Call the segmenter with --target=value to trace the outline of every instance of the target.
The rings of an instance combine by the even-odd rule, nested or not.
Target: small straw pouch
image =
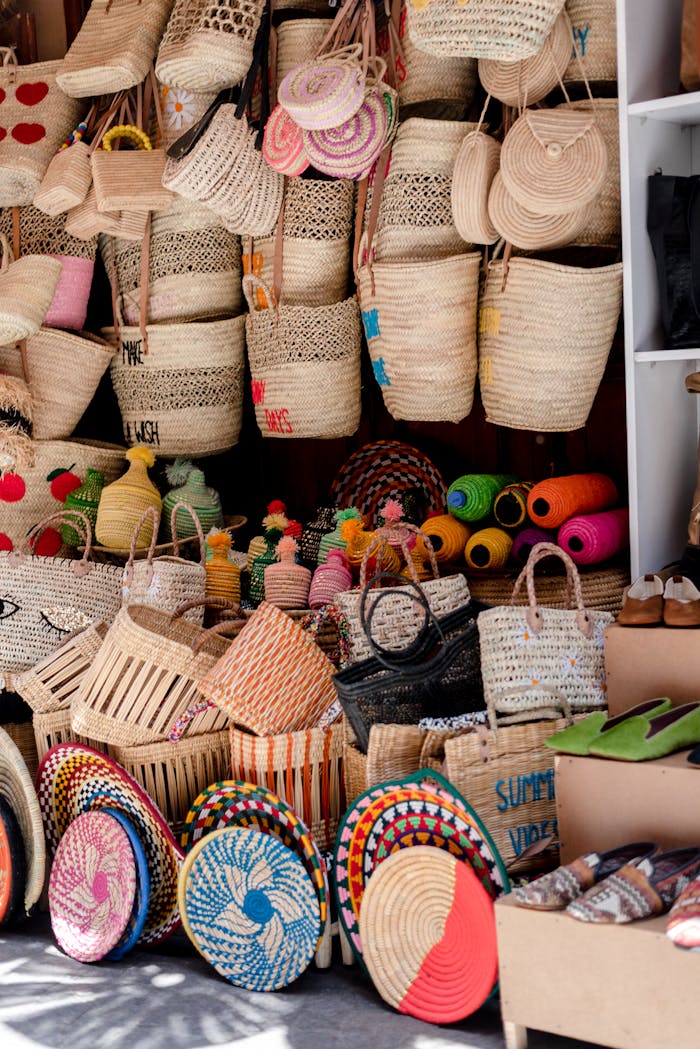
[[[532,57],[519,61],[502,61],[483,58],[479,60],[478,67],[479,78],[486,92],[506,105],[517,108],[526,104],[534,105],[556,88],[567,67],[571,54],[571,30],[568,18],[563,9],[541,49]]]
[[[0,552],[0,562],[5,596],[3,617],[0,621],[0,639],[2,643],[2,671],[18,671],[27,669],[46,657],[73,631],[99,619],[109,622],[116,616],[120,603],[120,569],[116,566],[91,561],[92,537],[89,522],[84,514],[74,511],[66,511],[50,516],[31,530],[19,550]],[[87,538],[84,554],[80,560],[39,556],[26,552],[37,544],[44,529],[54,521],[66,523],[84,532]]]
[[[4,234],[0,234],[0,247],[2,251],[2,260],[0,264],[0,345],[11,343],[28,337],[36,332],[43,322],[51,304],[62,269],[61,262],[53,258],[37,255],[25,255],[15,260],[8,239]]]
[[[498,239],[499,233],[489,218],[488,205],[489,192],[499,167],[501,146],[497,140],[481,131],[477,130],[467,133],[460,147],[455,162],[451,188],[452,217],[459,236],[469,244],[492,244]]]
[[[65,230],[72,236],[81,239],[90,240],[101,233],[107,233],[125,239],[141,241],[145,235],[148,216],[147,211],[103,212],[98,211],[95,187],[91,184],[85,200],[69,211],[66,218]]]
[[[84,97],[108,94],[131,88],[144,80],[151,66],[172,7],[172,0],[93,0],[79,30],[58,70],[57,81],[64,94],[73,97]]]
[[[171,534],[176,535],[174,525],[178,510],[182,509],[190,513],[199,541],[201,560],[196,562],[181,557],[177,538],[173,544],[173,555],[154,557],[158,534],[159,514],[155,507],[147,508],[135,530],[128,561],[124,569],[122,587],[122,605],[138,604],[150,606],[171,613],[184,604],[194,605],[183,613],[183,618],[201,626],[204,618],[206,546],[198,517],[187,503],[179,502],[172,508],[171,521]],[[143,523],[149,515],[153,520],[152,538],[145,559],[136,560],[136,542]]]
[[[0,207],[30,204],[44,176],[53,155],[82,117],[87,107],[65,96],[56,83],[56,73],[62,63],[51,61],[19,66],[12,48],[0,47],[0,126],[3,132],[0,136]]]
[[[603,630],[615,620],[611,613],[585,609],[577,567],[568,555],[555,544],[541,543],[533,547],[525,567],[516,580],[510,605],[486,609],[478,617],[484,691],[489,710],[515,721],[536,717],[558,716],[561,709],[577,712],[605,708],[606,702]],[[567,574],[567,609],[542,608],[537,602],[534,568],[538,561],[553,554],[563,560]],[[527,586],[528,603],[527,607],[517,607],[516,602],[524,581]],[[570,605],[572,592],[576,603],[575,610]]]
[[[467,3],[456,3],[452,0],[411,0],[408,7],[408,34],[413,43],[420,49],[436,55],[488,58],[514,62],[535,55],[542,47],[564,5],[564,0],[471,0]]]

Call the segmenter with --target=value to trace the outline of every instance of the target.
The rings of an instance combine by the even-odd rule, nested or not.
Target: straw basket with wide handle
[[[201,525],[197,516],[189,505],[183,502],[178,502],[172,507],[171,522],[173,541],[173,555],[165,555],[154,558],[156,544],[158,535],[159,515],[155,507],[147,508],[135,530],[128,561],[124,569],[122,594],[124,605],[135,604],[148,605],[171,613],[186,603],[193,606],[183,613],[183,618],[202,626],[204,618],[206,547]],[[177,512],[181,509],[190,514],[199,540],[200,562],[195,562],[181,557],[175,526]],[[143,524],[148,515],[153,519],[152,536],[146,559],[135,560],[137,538]]]
[[[188,708],[203,698],[200,688],[201,681],[228,649],[228,642],[185,620],[182,615],[195,603],[188,602],[172,613],[141,605],[132,605],[120,610],[71,705],[71,721],[74,731],[112,745],[125,747],[167,740],[172,725]],[[227,726],[227,715],[218,710],[209,710],[199,718],[189,735],[217,731]],[[207,599],[205,607],[231,611],[236,607],[230,602],[219,599]]]
[[[510,606],[491,608],[481,612],[478,617],[484,691],[492,717],[517,721],[552,716],[552,708],[560,709],[565,701],[573,711],[605,709],[606,703],[603,630],[615,620],[610,612],[586,609],[576,566],[566,552],[552,543],[540,543],[533,547],[526,564],[515,583]],[[534,569],[539,560],[552,555],[562,558],[567,571],[567,610],[544,608],[538,605]],[[527,584],[528,606],[518,608],[515,604],[523,582]],[[571,608],[571,592],[575,596],[576,608]]]

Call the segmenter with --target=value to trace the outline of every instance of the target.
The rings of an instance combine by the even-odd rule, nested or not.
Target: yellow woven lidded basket
[[[95,533],[98,542],[107,547],[129,550],[136,527],[140,528],[135,545],[137,550],[149,547],[153,532],[153,522],[146,520],[144,527],[140,529],[142,516],[151,506],[160,514],[162,502],[160,494],[146,472],[155,464],[155,456],[147,447],[137,446],[128,450],[125,456],[130,465],[126,473],[116,481],[104,488],[98,506]]]

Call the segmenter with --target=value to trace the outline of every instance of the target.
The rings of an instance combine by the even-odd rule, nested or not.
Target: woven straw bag
[[[242,418],[245,317],[180,324],[147,325],[147,352],[144,352],[144,338],[140,328],[125,326],[119,332],[120,350],[112,360],[110,371],[122,418],[126,444],[146,443],[159,455],[169,457],[183,456],[196,458],[229,450],[238,442]],[[117,333],[111,328],[103,332],[110,341],[117,342]]]
[[[578,712],[606,708],[603,630],[615,620],[610,612],[586,609],[576,567],[568,554],[552,543],[540,543],[533,547],[526,565],[516,581],[509,606],[495,607],[479,613],[478,620],[484,692],[490,710],[500,717],[510,716],[513,720],[528,720],[521,715],[550,716],[553,709],[557,712],[566,707]],[[537,601],[534,568],[539,560],[552,555],[562,558],[567,570],[567,595],[574,595],[576,609],[542,608]],[[517,607],[516,602],[523,582],[527,584],[528,607]]]
[[[104,135],[101,145],[92,155],[92,173],[98,210],[102,212],[121,211],[146,211],[167,209],[175,200],[174,194],[162,185],[166,161],[165,150],[154,149],[148,136],[134,125],[115,125]],[[112,149],[112,142],[125,138],[138,142],[137,149]]]
[[[570,243],[585,230],[596,212],[595,201],[563,214],[546,215],[534,213],[509,194],[499,170],[495,175],[490,188],[488,202],[489,219],[500,236],[515,247],[525,250],[547,250]]]
[[[46,214],[53,217],[65,213],[85,200],[91,184],[92,175],[90,146],[83,141],[74,141],[70,147],[62,148],[53,156],[32,201],[35,207]]]
[[[36,440],[59,440],[70,436],[93,397],[114,353],[114,348],[104,341],[87,333],[80,335],[51,328],[41,328],[27,340],[26,351],[27,380],[34,405],[33,435]],[[24,375],[21,348],[14,344],[0,347],[0,370],[19,377]]]
[[[84,111],[83,105],[66,97],[56,84],[56,74],[61,62],[53,61],[18,66],[12,49],[0,48],[0,125],[5,132],[0,143],[0,207],[30,204],[55,152],[80,119]]]
[[[615,0],[567,0],[566,9],[572,25],[574,48],[576,54],[572,56],[564,75],[564,82],[579,82],[585,76],[589,81],[604,82],[617,82],[617,53],[616,8]]]
[[[242,81],[252,61],[254,44],[264,7],[264,0],[176,0],[159,48],[156,66],[157,77],[166,84],[195,91],[214,92]]]
[[[67,709],[74,694],[100,648],[108,628],[106,623],[97,621],[73,633],[54,651],[29,669],[12,677],[12,687],[32,709],[33,714],[42,714]]]
[[[571,52],[571,28],[566,15],[563,10],[556,21],[541,50],[531,57],[517,62],[481,58],[478,63],[478,74],[485,91],[505,104],[512,107],[535,104],[557,87],[569,63]]]
[[[499,167],[501,146],[497,140],[481,131],[470,131],[461,143],[455,162],[451,188],[451,203],[453,220],[459,236],[468,244],[492,244],[498,239],[498,232],[490,220],[488,209],[489,192]]]
[[[480,302],[479,317],[479,375],[481,395],[488,422],[512,428],[551,432],[570,431],[584,426],[603,374],[619,318],[622,292],[622,264],[590,269],[564,266],[535,259],[511,258],[506,271],[501,260],[490,264]]]
[[[192,705],[203,700],[198,686],[200,681],[228,649],[229,641],[182,619],[189,606],[184,606],[172,613],[141,605],[132,605],[119,611],[98,653],[71,703],[71,722],[73,730],[112,745],[127,747],[167,740],[172,724]],[[188,731],[189,736],[219,731],[226,726],[227,717],[218,710],[207,710]],[[230,602],[209,600],[206,606],[232,609]]]
[[[563,0],[472,0],[468,3],[456,4],[449,0],[428,0],[428,3],[416,2],[410,3],[408,9],[408,33],[416,47],[435,55],[466,56],[513,61],[529,58],[540,50],[564,4]]]
[[[277,81],[278,85],[296,67],[312,60],[319,52],[333,22],[331,18],[295,18],[282,22],[277,28]]]
[[[261,290],[267,303],[274,302],[272,290],[255,276],[250,275],[243,278],[243,287],[250,309],[246,322],[246,335],[256,419],[262,436],[332,438],[352,435],[359,425],[361,412],[360,352],[360,319],[357,301],[354,297],[326,306],[283,306],[259,309],[257,295]]]
[[[385,405],[393,418],[415,421],[443,421],[458,422],[471,412],[477,370],[476,323],[480,261],[478,253],[424,261],[363,264],[358,270],[359,290],[364,327],[376,380],[380,386]],[[425,346],[436,346],[438,353],[426,355]]]
[[[197,92],[160,83],[160,102],[162,113],[162,128],[152,128],[160,135],[157,139],[158,145],[167,151],[178,139],[202,118],[215,99],[215,92]]]
[[[561,104],[561,108],[570,108],[577,111],[586,111],[594,114],[596,123],[604,138],[609,161],[607,177],[600,192],[593,202],[589,218],[586,224],[573,240],[573,244],[619,248],[621,241],[620,166],[618,103],[617,98],[596,98]]]
[[[629,568],[615,566],[601,569],[579,569],[579,578],[585,605],[617,616],[622,606],[624,590],[631,584]],[[470,591],[474,599],[490,605],[508,604],[516,577],[514,573],[486,573],[469,577]],[[537,575],[537,592],[540,603],[543,607],[563,608],[567,607],[566,597],[560,576]]]
[[[148,255],[148,296],[146,306],[146,323],[182,321],[240,314],[242,306],[241,279],[241,250],[239,238],[225,230],[219,218],[208,209],[177,197],[172,208],[152,214]],[[100,240],[100,249],[108,273],[113,273],[117,288],[121,313],[129,326],[140,322],[142,290],[141,286],[144,244],[103,235]]]
[[[110,749],[100,741],[81,736],[72,730],[70,722],[70,707],[64,707],[60,709],[33,715],[32,724],[38,758],[40,762],[51,747],[63,743],[76,743],[89,746],[98,751],[105,753]]]
[[[324,306],[339,302],[347,297],[354,204],[353,186],[349,180],[330,180],[294,178],[287,181],[284,204],[282,255],[281,305]],[[275,237],[253,240],[253,253],[244,258],[245,272],[253,274],[270,286],[274,282]]]
[[[36,255],[25,255],[15,261],[7,237],[0,233],[0,246],[2,253],[0,264],[0,345],[14,342],[28,337],[38,330],[44,319],[52,301],[61,272],[61,264],[57,259]]]
[[[183,502],[177,502],[171,511],[171,534],[175,535],[174,525],[178,510],[182,509],[190,513],[200,544],[200,562],[195,562],[181,557],[177,538],[173,544],[173,555],[154,556],[158,533],[159,515],[154,506],[145,510],[134,532],[128,561],[124,569],[122,584],[122,605],[136,604],[149,606],[172,613],[182,605],[189,604],[193,606],[183,613],[183,618],[201,626],[204,618],[206,547],[199,519],[191,508]],[[136,543],[144,521],[149,515],[153,521],[152,537],[145,560],[136,560]]]
[[[343,754],[344,732],[342,722],[337,722],[327,727],[270,736],[256,736],[231,726],[230,731],[230,754],[233,778],[257,784],[272,792],[289,804],[303,821],[322,853],[332,849],[339,824],[346,807],[343,773]]]
[[[172,0],[93,0],[80,29],[57,72],[57,82],[66,95],[76,97],[110,94],[133,87],[144,80],[151,66],[168,17],[172,7]]]
[[[91,184],[85,200],[70,210],[66,216],[65,230],[73,237],[90,241],[99,234],[104,233],[135,241],[141,241],[146,233],[148,211],[102,212],[98,211],[95,187]]]
[[[0,631],[3,642],[2,671],[20,671],[30,667],[46,657],[73,631],[99,619],[110,622],[116,614],[120,603],[120,573],[117,566],[90,561],[92,537],[88,519],[81,512],[65,512],[49,516],[33,529],[18,550],[0,552],[0,562],[5,596]],[[45,527],[55,522],[68,522],[86,535],[85,552],[80,560],[38,556],[27,552],[33,542],[38,542]]]

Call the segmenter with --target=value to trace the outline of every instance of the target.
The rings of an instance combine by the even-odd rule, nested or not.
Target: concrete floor
[[[54,944],[47,916],[43,913],[15,928],[0,930],[0,1049],[206,1049],[404,1049],[503,1049],[498,1002],[488,1002],[479,1012],[460,1024],[441,1028],[398,1014],[385,1005],[357,967],[345,968],[338,959],[328,971],[311,968],[286,990],[268,994],[245,992],[227,983],[196,953],[184,935],[178,934],[158,948],[134,952],[121,962],[85,966],[63,955]],[[588,1044],[531,1031],[528,1049],[592,1049]]]

